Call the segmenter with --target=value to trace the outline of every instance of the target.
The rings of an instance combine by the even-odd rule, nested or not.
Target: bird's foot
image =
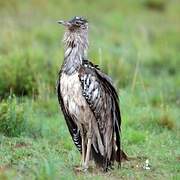
[[[83,172],[87,172],[88,168],[89,167],[85,164],[82,165],[82,170]]]
[[[88,166],[85,166],[84,164],[79,167],[75,167],[75,171],[78,172],[85,172],[83,173],[87,172],[88,168]]]

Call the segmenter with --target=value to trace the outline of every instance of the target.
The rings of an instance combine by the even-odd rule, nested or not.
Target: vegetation
[[[167,1],[159,0],[141,0],[137,1],[129,0],[113,1],[103,0],[96,1],[80,0],[76,1],[68,0],[54,1],[42,0],[34,0],[30,1],[14,0],[5,1],[0,0],[0,90],[0,179],[36,179],[40,180],[49,179],[155,179],[180,179],[180,125],[179,121],[180,115],[180,55],[179,51],[180,43],[179,35],[180,31],[180,12],[178,0]],[[110,172],[104,174],[100,171],[93,168],[86,173],[77,172],[75,168],[80,163],[80,156],[71,140],[63,117],[59,109],[55,89],[58,72],[63,59],[63,46],[60,42],[64,30],[55,22],[60,19],[68,19],[76,15],[81,15],[87,17],[90,23],[90,43],[89,56],[92,62],[99,64],[100,68],[111,76],[119,92],[122,116],[122,140],[123,148],[130,157],[131,161],[122,163],[121,170],[116,167]],[[150,170],[143,169],[146,159],[149,159]]]

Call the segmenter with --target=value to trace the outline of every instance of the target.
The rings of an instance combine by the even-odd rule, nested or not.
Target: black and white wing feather
[[[116,160],[120,162],[120,130],[121,120],[120,111],[118,103],[118,96],[115,90],[109,77],[100,71],[98,68],[88,61],[84,61],[84,63],[81,67],[79,71],[79,78],[81,82],[82,89],[82,93],[86,100],[96,119],[101,139],[95,139],[92,147],[95,161],[97,161],[105,167],[107,167],[109,162]],[[98,142],[101,141],[104,147],[103,152]]]

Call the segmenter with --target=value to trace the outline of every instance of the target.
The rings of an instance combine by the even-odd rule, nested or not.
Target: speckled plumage
[[[112,83],[109,77],[103,73],[95,66],[87,60],[88,36],[88,25],[86,20],[77,18],[75,18],[68,22],[67,29],[64,36],[65,49],[64,62],[61,68],[57,85],[57,90],[59,102],[72,138],[77,147],[82,154],[83,167],[87,169],[89,160],[90,158],[94,159],[97,164],[103,167],[105,171],[116,159],[119,163],[121,160],[120,137],[121,118],[118,103],[118,96]],[[79,20],[79,24],[75,22]]]

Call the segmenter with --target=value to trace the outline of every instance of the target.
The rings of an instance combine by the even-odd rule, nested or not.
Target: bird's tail
[[[115,127],[116,139],[116,143],[117,149],[115,153],[115,159],[119,164],[121,167],[121,161],[125,161],[128,160],[128,157],[121,148],[121,141],[119,129],[117,124]]]
[[[117,149],[116,151],[113,147],[112,155],[110,160],[107,159],[107,156],[102,156],[100,152],[96,152],[96,151],[93,146],[92,144],[91,149],[91,156],[92,158],[95,162],[97,166],[103,168],[103,169],[105,172],[109,170],[108,169],[112,168],[112,166],[115,160],[116,161],[120,164],[118,165],[121,165],[121,161],[125,161],[128,160],[128,156],[125,154],[123,150]]]
[[[108,139],[108,138],[105,140],[109,142],[105,143],[107,142],[102,143],[107,145],[107,147],[103,147],[106,149],[106,152],[102,155],[100,151],[99,151],[97,147],[97,151],[92,144],[91,149],[91,154],[97,166],[102,167],[104,171],[106,171],[110,168],[111,168],[114,163],[114,161],[116,161],[120,164],[118,165],[121,166],[121,161],[124,160],[128,160],[128,158],[126,154],[121,150],[121,140],[119,126],[118,124],[115,124],[114,132],[113,133],[112,138]],[[109,154],[110,153],[112,154]]]

